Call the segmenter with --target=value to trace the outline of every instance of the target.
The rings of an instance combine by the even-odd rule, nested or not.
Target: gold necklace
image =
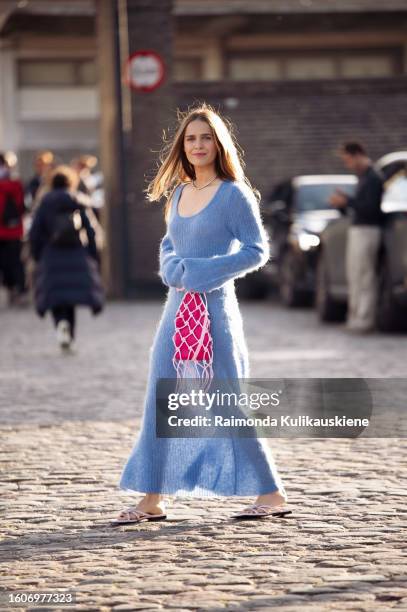
[[[213,183],[218,177],[216,174],[215,176],[210,182],[205,185],[201,187],[197,187],[195,184],[194,180],[192,180],[192,183],[194,187],[196,190],[200,190],[205,188]]]

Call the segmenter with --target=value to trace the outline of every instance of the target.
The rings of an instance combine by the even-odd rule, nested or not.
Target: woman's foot
[[[162,495],[158,494],[146,494],[140,501],[137,505],[122,511],[117,518],[120,520],[134,520],[136,517],[138,511],[145,513],[149,515],[165,515],[166,507],[164,500]]]
[[[149,514],[165,514],[166,506],[163,495],[157,494],[146,494],[135,507],[140,510]]]
[[[274,493],[259,495],[256,500],[255,503],[245,508],[239,513],[232,515],[232,518],[245,519],[255,519],[269,517],[282,517],[292,513],[292,509],[286,508],[287,496],[279,491],[275,491]]]
[[[282,506],[284,506],[287,502],[287,496],[282,494],[280,491],[276,491],[268,494],[259,495],[255,501],[256,506],[257,505]]]

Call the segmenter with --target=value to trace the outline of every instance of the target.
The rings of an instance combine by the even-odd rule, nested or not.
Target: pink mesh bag
[[[213,344],[210,329],[210,322],[206,294],[187,291],[184,296],[177,310],[175,318],[175,331],[172,338],[175,349],[173,357],[173,364],[177,374],[177,381],[176,392],[187,387],[180,383],[188,379],[199,379],[201,387],[204,391],[208,389],[213,378]]]

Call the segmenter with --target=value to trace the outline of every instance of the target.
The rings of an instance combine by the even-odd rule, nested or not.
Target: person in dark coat
[[[44,316],[47,310],[51,310],[57,331],[58,342],[63,350],[70,348],[75,334],[75,305],[88,305],[95,315],[102,310],[104,303],[104,293],[99,272],[99,258],[96,242],[96,232],[101,229],[91,223],[82,199],[75,192],[78,179],[76,173],[66,166],[60,166],[55,169],[51,179],[51,190],[42,199],[33,220],[29,238],[32,255],[37,264],[34,276],[34,294],[36,309],[39,315]]]

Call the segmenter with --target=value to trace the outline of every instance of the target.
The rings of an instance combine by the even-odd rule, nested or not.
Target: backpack
[[[9,194],[6,195],[2,221],[4,226],[8,228],[16,227],[20,224],[21,216],[19,210],[15,201],[13,197]]]
[[[58,211],[55,216],[52,225],[50,243],[55,246],[66,248],[71,248],[83,245],[80,239],[80,231],[82,228],[82,220],[80,211],[76,209],[73,211],[71,209]]]

